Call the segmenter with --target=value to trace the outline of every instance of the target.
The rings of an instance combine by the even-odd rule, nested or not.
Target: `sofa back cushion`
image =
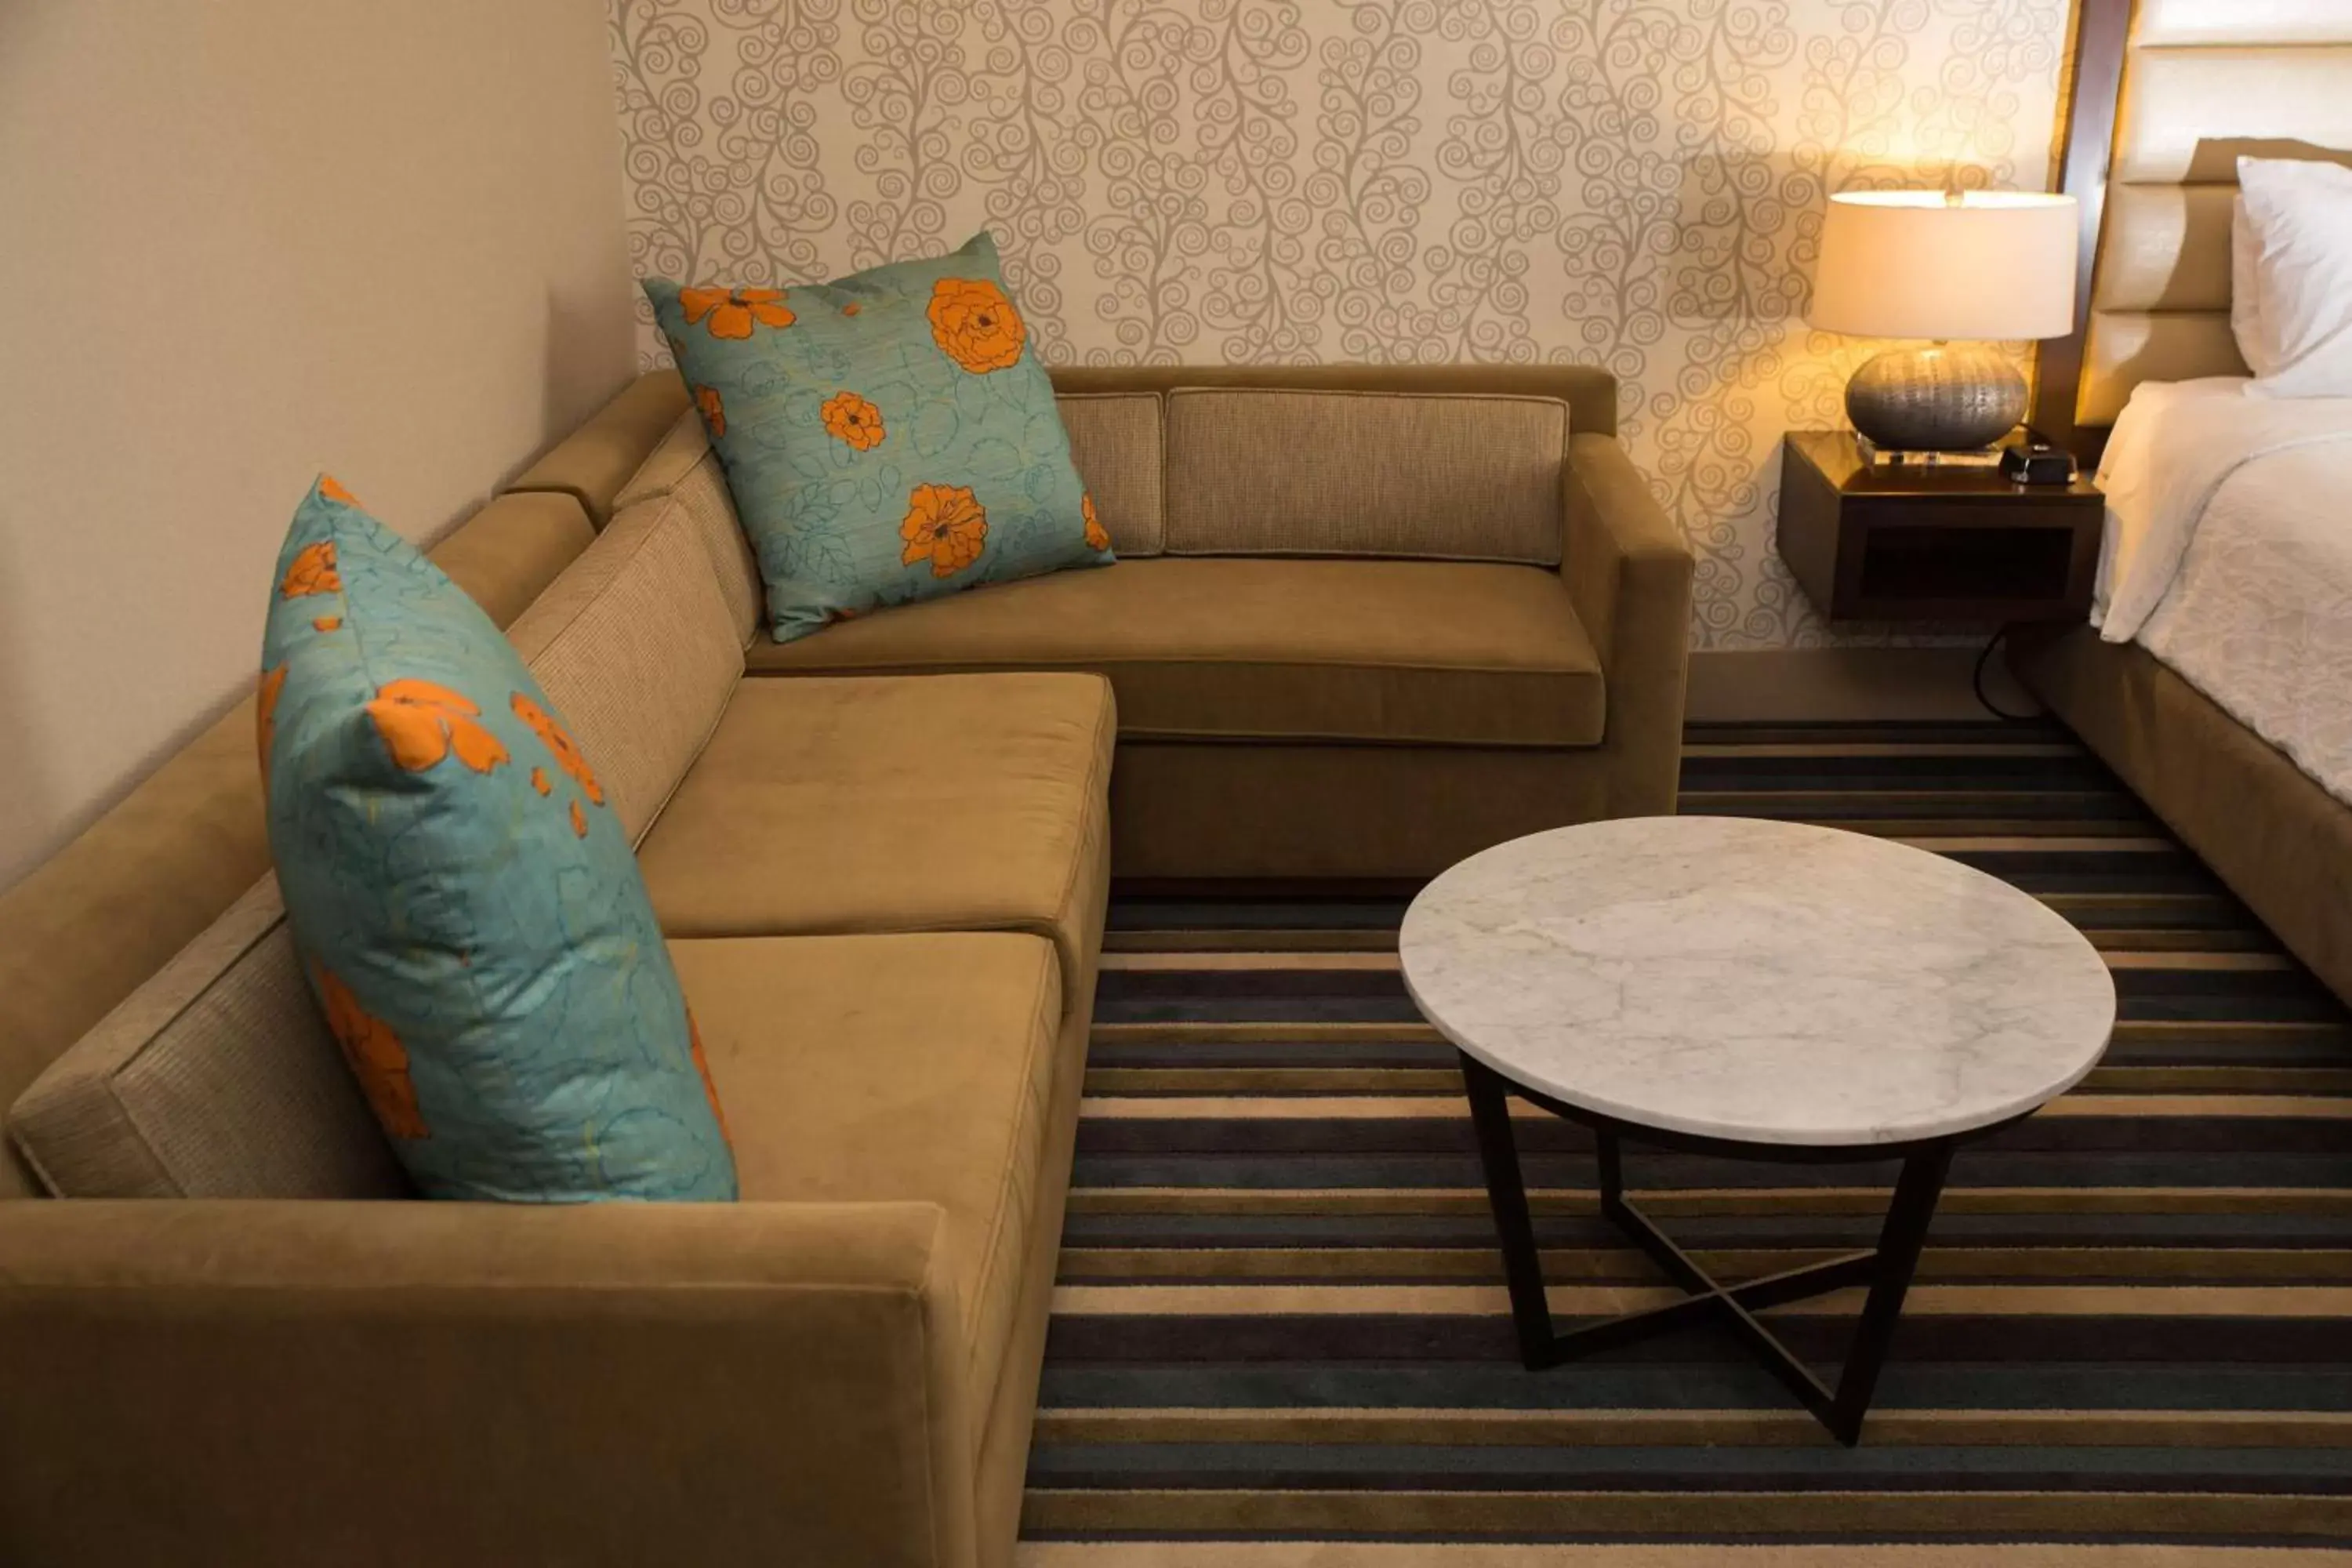
[[[639,502],[668,494],[713,450],[700,411],[689,405],[678,416],[617,492],[614,504],[614,515]]]
[[[248,699],[186,745],[63,849],[0,898],[0,1111],[78,1039],[233,904],[269,867],[254,752],[255,704]],[[490,502],[441,541],[429,556],[502,627],[517,616],[594,537],[586,515],[568,494],[509,494]],[[0,1139],[0,1200],[37,1191],[37,1176]]]
[[[411,1190],[343,1060],[303,976],[273,876],[265,879],[47,1066],[7,1113],[12,1142],[50,1191],[70,1196],[362,1197],[403,1195]],[[744,551],[728,510],[719,535],[689,491],[626,510],[509,631],[542,688],[565,717],[625,832],[640,837],[714,725],[741,668],[741,646],[756,617],[756,596],[740,616],[729,610],[710,568],[712,538]],[[252,769],[253,716],[247,706],[233,741],[237,763]]]
[[[749,647],[763,623],[764,589],[752,547],[737,516],[718,455],[700,436],[698,416],[693,416],[698,444],[688,459],[682,441],[664,443],[633,484],[623,503],[624,513],[669,507],[683,514],[685,524],[702,544],[739,647]]]
[[[1069,439],[1074,464],[1086,484],[1114,551],[1122,558],[1143,558],[1161,554],[1164,545],[1162,399],[1157,392],[1059,395],[1055,402]]]
[[[509,637],[568,723],[583,753],[593,760],[609,805],[629,843],[642,838],[715,727],[743,667],[740,610],[730,610],[714,572],[706,519],[698,521],[690,500],[676,493],[626,508],[511,628]]]
[[[1552,567],[1560,563],[1563,475],[1570,424],[1568,405],[1544,396],[1179,387],[1166,399],[1166,552],[1175,555],[1338,555],[1504,562]]]
[[[266,878],[50,1065],[7,1112],[8,1132],[49,1192],[68,1197],[367,1198],[405,1195],[407,1183],[310,993],[273,877]]]

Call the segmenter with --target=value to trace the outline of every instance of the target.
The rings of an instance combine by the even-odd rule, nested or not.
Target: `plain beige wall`
[[[271,566],[289,515],[315,471],[331,469],[387,521],[420,541],[437,535],[624,384],[633,371],[632,285],[626,262],[619,147],[603,0],[0,0],[0,887],[15,879],[236,698],[253,679]]]

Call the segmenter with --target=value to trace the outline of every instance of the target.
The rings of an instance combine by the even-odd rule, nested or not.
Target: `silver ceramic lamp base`
[[[1937,345],[1884,353],[1864,363],[1850,380],[1845,397],[1846,411],[1856,430],[1882,448],[1947,451],[1980,448],[1999,440],[2024,419],[2028,399],[2026,382],[2008,358],[1990,347]]]

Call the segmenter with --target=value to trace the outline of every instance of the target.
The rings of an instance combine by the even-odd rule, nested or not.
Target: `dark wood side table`
[[[2081,619],[2089,608],[2101,542],[2105,499],[2085,478],[2063,487],[2014,485],[1991,468],[1949,466],[1869,467],[1850,431],[1790,432],[1784,440],[1778,551],[1818,610],[1830,619],[2025,622]]]

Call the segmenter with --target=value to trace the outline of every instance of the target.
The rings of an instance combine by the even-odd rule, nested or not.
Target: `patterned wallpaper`
[[[1053,362],[1590,361],[1621,375],[1628,444],[1701,555],[1693,646],[1723,649],[1815,645],[1830,639],[1769,549],[1780,430],[1837,424],[1843,377],[1869,346],[1807,331],[1800,319],[1826,193],[1852,185],[2044,185],[2068,26],[2068,0],[609,0],[635,267],[678,279],[793,283],[950,247],[985,225],[1005,247],[1009,280]],[[660,363],[648,316],[642,353]]]

